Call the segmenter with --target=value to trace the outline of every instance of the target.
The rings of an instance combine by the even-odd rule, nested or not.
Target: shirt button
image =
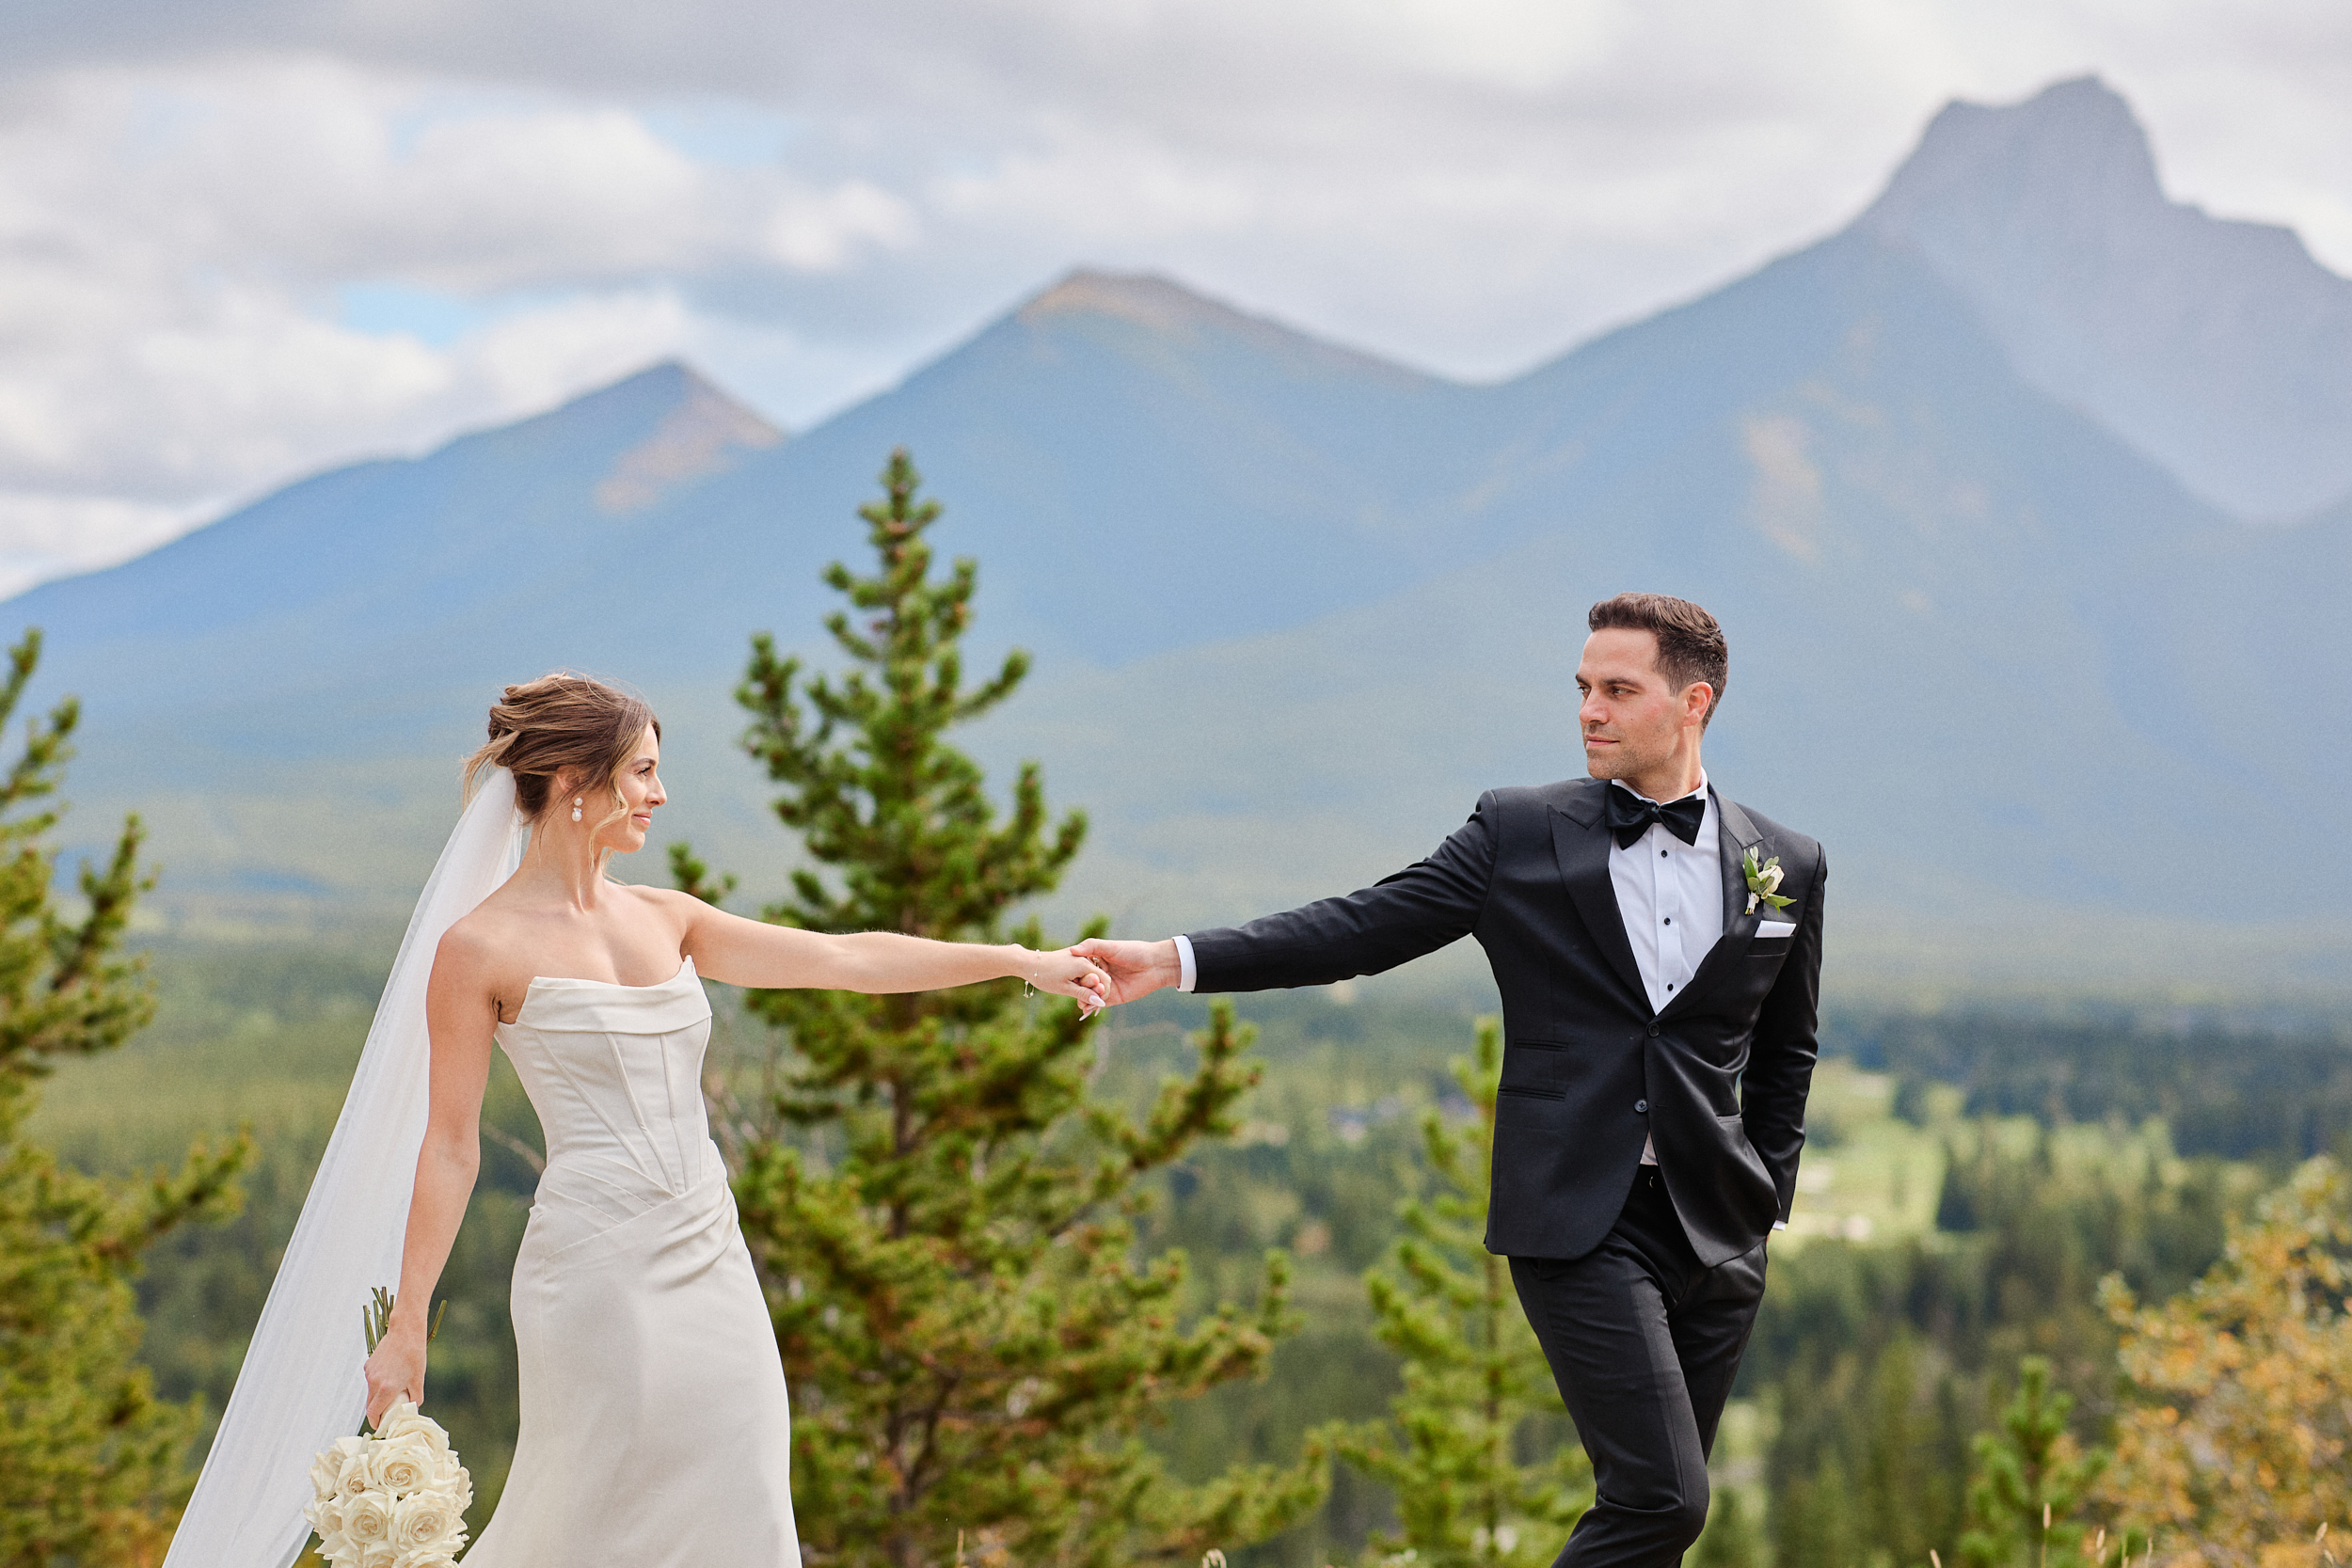
[[[1663,924],[1668,925],[1672,925],[1672,917],[1664,917]]]
[[[1646,1114],[1648,1108],[1646,1099],[1638,1100],[1634,1108],[1638,1114]]]

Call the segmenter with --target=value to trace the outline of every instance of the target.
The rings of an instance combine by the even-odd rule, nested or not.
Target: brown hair
[[[520,809],[534,823],[547,812],[559,770],[576,769],[581,787],[595,780],[605,779],[611,786],[614,811],[596,825],[600,830],[628,812],[616,783],[649,726],[659,740],[660,722],[643,698],[579,673],[559,671],[523,684],[504,688],[501,700],[489,708],[486,743],[466,761],[463,777],[469,793],[485,768],[504,767],[514,774]]]
[[[1707,683],[1714,693],[1701,723],[1704,729],[1720,706],[1727,682],[1728,665],[1727,641],[1718,621],[1701,606],[1684,599],[1650,593],[1623,593],[1595,604],[1588,613],[1588,629],[1631,629],[1651,632],[1657,643],[1656,668],[1677,692],[1697,682]]]

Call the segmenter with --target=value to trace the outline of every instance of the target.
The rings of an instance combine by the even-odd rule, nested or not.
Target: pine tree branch
[[[677,840],[669,847],[668,854],[674,887],[715,908],[723,907],[724,899],[737,889],[739,880],[734,873],[726,873],[713,884],[707,865],[694,855],[689,843]]]

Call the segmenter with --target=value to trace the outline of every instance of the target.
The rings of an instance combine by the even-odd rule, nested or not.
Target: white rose
[[[330,1542],[342,1535],[344,1528],[343,1521],[344,1504],[340,1496],[313,1503],[306,1512],[306,1516],[324,1542]]]
[[[1763,871],[1758,879],[1767,893],[1775,893],[1782,882],[1784,876],[1784,868],[1774,863]]]
[[[440,1545],[462,1529],[462,1516],[448,1496],[429,1489],[405,1497],[395,1506],[390,1541],[403,1554],[411,1554]]]
[[[357,1559],[355,1568],[400,1568],[398,1553],[388,1544],[379,1543],[362,1549]]]
[[[387,1411],[374,1434],[379,1441],[394,1440],[413,1436],[421,1438],[428,1447],[436,1463],[451,1451],[446,1431],[437,1423],[421,1414],[413,1403],[404,1400],[397,1402]]]
[[[398,1497],[429,1484],[435,1472],[436,1457],[423,1434],[411,1430],[395,1436],[379,1436],[370,1459],[376,1487]]]
[[[351,1454],[366,1447],[364,1440],[355,1436],[345,1436],[314,1458],[310,1478],[317,1497],[323,1501],[340,1495],[340,1480],[343,1466]]]
[[[388,1541],[390,1534],[394,1501],[384,1492],[371,1490],[363,1492],[348,1500],[344,1507],[343,1527],[345,1537],[363,1549]]]
[[[402,1559],[396,1568],[458,1568],[456,1560],[449,1551],[434,1550],[422,1555]]]
[[[469,1476],[462,1465],[454,1465],[452,1473],[436,1475],[433,1488],[448,1497],[460,1513],[470,1507],[474,1499],[474,1494]]]
[[[360,1447],[344,1456],[337,1483],[337,1493],[346,1503],[373,1487],[373,1479],[368,1461],[367,1446],[363,1443]]]

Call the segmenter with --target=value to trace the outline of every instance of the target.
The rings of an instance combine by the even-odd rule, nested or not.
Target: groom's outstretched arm
[[[1190,989],[1205,992],[1252,990],[1321,985],[1384,971],[1457,940],[1471,930],[1484,908],[1496,860],[1493,796],[1483,796],[1470,818],[1426,859],[1358,892],[1260,918],[1242,927],[1206,930],[1158,942],[1093,941],[1076,948],[1109,971],[1122,1002],[1188,979]],[[1192,974],[1186,977],[1179,940],[1190,948]]]

